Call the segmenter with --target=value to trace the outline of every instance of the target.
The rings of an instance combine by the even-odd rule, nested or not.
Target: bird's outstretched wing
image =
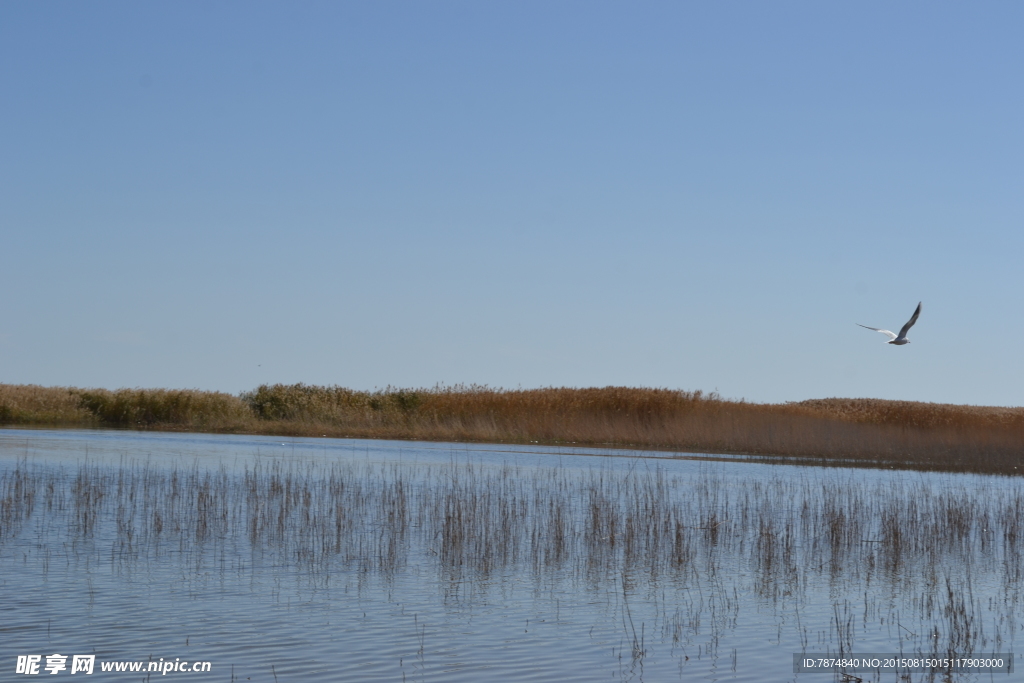
[[[897,339],[903,339],[906,335],[909,330],[916,322],[918,318],[921,311],[922,305],[920,301],[911,318],[901,329]]]
[[[865,328],[871,330],[887,335],[890,339],[890,341],[896,340],[898,338],[896,334],[890,331],[882,329],[857,324],[857,325]]]

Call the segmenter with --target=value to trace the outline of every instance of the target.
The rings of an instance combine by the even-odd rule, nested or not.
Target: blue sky
[[[267,382],[338,384],[355,388],[470,383],[507,387],[631,385],[699,389],[759,402],[854,396],[1000,405],[1024,405],[1024,125],[1024,6],[1012,3],[604,3],[588,2],[282,3],[232,2],[3,2],[0,13],[0,382],[52,385],[192,387],[236,392]],[[907,346],[893,347],[855,323],[898,330],[920,300],[925,308]]]

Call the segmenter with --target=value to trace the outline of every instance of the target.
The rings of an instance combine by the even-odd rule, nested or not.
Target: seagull
[[[857,325],[886,335],[890,338],[887,343],[895,345],[903,345],[911,342],[906,337],[907,331],[916,323],[922,308],[921,301],[918,305],[909,321],[902,327],[898,335],[888,330],[880,329],[862,325],[858,323]]]

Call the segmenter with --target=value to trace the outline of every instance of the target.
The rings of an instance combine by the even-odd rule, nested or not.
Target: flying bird
[[[908,330],[917,322],[922,306],[920,301],[918,305],[909,321],[902,327],[898,335],[888,330],[875,328],[858,324],[857,325],[867,329],[879,332],[888,336],[889,340],[887,343],[895,345],[903,345],[910,342],[906,337]]]

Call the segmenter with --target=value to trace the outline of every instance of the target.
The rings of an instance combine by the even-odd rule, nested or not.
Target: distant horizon
[[[302,385],[312,387],[337,387],[359,392],[373,393],[394,390],[426,391],[462,388],[468,390],[476,388],[500,392],[513,391],[532,391],[550,389],[600,389],[613,387],[632,389],[647,389],[697,393],[706,398],[714,398],[729,402],[743,402],[762,405],[780,405],[819,400],[852,400],[883,401],[998,408],[1022,408],[1022,405],[1008,405],[985,403],[960,403],[944,401],[921,401],[909,399],[895,399],[867,396],[815,396],[783,401],[756,401],[741,397],[725,396],[714,390],[681,387],[633,385],[544,385],[529,387],[520,386],[508,387],[469,383],[451,384],[438,383],[431,386],[397,385],[375,386],[371,388],[363,388],[340,384],[323,384],[312,382],[268,382],[255,385],[250,388],[236,391],[188,386],[79,386],[64,384],[18,383],[0,382],[0,386],[37,386],[45,388],[55,388],[116,391],[120,390],[167,391],[195,391],[226,394],[236,396],[250,392],[262,386],[289,386]]]

